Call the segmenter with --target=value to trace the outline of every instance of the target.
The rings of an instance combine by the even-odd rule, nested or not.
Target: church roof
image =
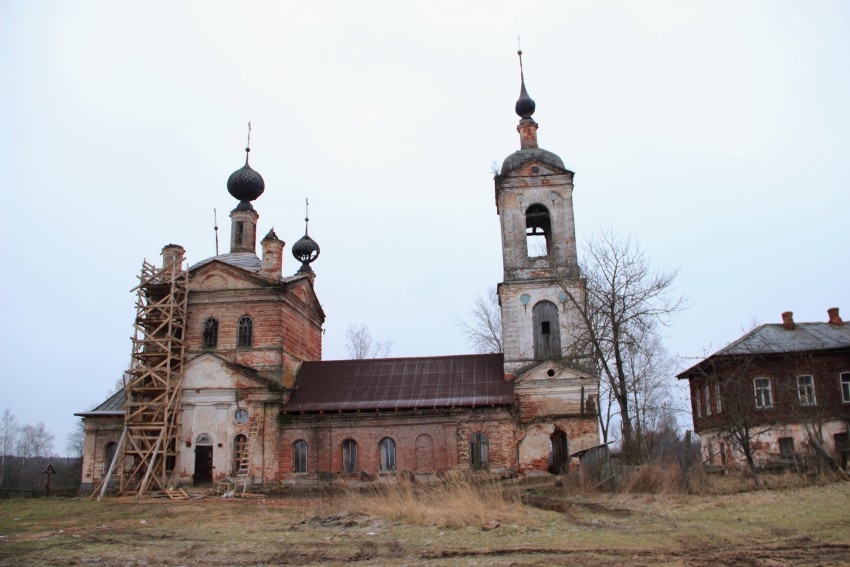
[[[547,150],[540,148],[525,148],[516,151],[508,156],[503,162],[500,172],[502,176],[516,169],[520,166],[531,161],[537,161],[551,165],[563,170],[567,171],[562,159],[557,155]]]
[[[427,357],[303,362],[297,377],[294,391],[282,411],[289,413],[335,411],[418,409],[510,405],[514,402],[512,383],[504,379],[503,354]]]
[[[75,413],[74,415],[82,417],[93,417],[124,416],[125,393],[123,388],[121,388],[106,400],[90,411]]]
[[[262,267],[262,262],[258,256],[252,252],[237,252],[233,253],[222,254],[202,260],[190,267],[190,271],[201,267],[215,260],[223,262],[236,267],[255,272],[260,271]]]

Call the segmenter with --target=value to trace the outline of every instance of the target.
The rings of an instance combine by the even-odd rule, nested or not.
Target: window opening
[[[232,471],[235,476],[241,472],[243,459],[246,455],[247,443],[247,438],[244,434],[235,435],[233,446],[233,460]],[[246,472],[247,474],[247,468],[248,462],[245,463]]]
[[[551,223],[548,210],[543,205],[535,204],[526,209],[526,235],[527,253],[529,258],[543,257],[548,256],[550,250],[551,232]]]
[[[481,432],[477,432],[472,435],[470,442],[470,468],[473,470],[489,470],[489,441],[487,435]]]
[[[548,321],[543,321],[542,324],[542,334],[547,335],[551,334],[550,333],[550,322]]]
[[[816,401],[813,377],[812,375],[802,375],[797,377],[798,397],[800,405],[805,406],[812,406],[816,405]]]
[[[237,221],[235,228],[235,241],[237,245],[241,245],[243,241],[243,221]]]
[[[792,461],[794,458],[794,437],[783,437],[778,439],[781,460],[786,461]]]
[[[696,387],[693,392],[693,396],[695,401],[695,405],[697,418],[702,418],[701,401],[701,391],[699,387]]]
[[[842,390],[842,401],[845,403],[850,403],[850,372],[840,373],[841,386]]]
[[[248,422],[249,417],[249,413],[246,409],[242,408],[237,410],[234,415],[234,419],[235,423],[239,425],[243,425]]]
[[[715,383],[715,393],[716,411],[718,414],[722,413],[722,407],[720,389],[720,385],[719,381]]]
[[[755,396],[755,403],[757,408],[768,408],[772,407],[772,396],[770,380],[767,378],[757,378],[754,380]]]
[[[353,474],[357,472],[357,442],[351,439],[343,441],[342,447],[343,455],[343,472],[346,474]]]
[[[293,463],[292,470],[296,473],[307,473],[307,441],[299,439],[294,442],[292,446],[293,448]]]
[[[219,324],[216,318],[210,317],[204,323],[202,348],[207,349],[212,349],[217,347],[218,333],[218,328]]]
[[[380,456],[380,460],[379,467],[381,472],[391,472],[396,470],[396,445],[394,440],[388,437],[383,439],[379,442]]]
[[[238,324],[237,347],[252,347],[253,327],[253,320],[247,315],[240,318]]]
[[[705,385],[705,397],[706,417],[711,416],[712,412],[711,402],[710,397],[710,385]]]

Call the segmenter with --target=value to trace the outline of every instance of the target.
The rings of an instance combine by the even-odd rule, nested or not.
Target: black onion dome
[[[292,255],[303,264],[298,272],[313,272],[309,264],[316,260],[320,253],[320,248],[317,242],[311,238],[307,233],[292,246]]]
[[[227,182],[227,187],[228,191],[232,196],[241,202],[237,208],[244,208],[253,209],[249,202],[258,198],[264,191],[264,181],[261,175],[250,167],[246,154],[246,162],[244,166],[231,174]]]
[[[536,103],[530,97],[528,94],[523,80],[521,84],[521,92],[515,106],[515,112],[522,118],[530,118],[536,110]]]

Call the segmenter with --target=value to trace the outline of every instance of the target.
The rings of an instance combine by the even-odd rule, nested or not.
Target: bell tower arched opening
[[[545,257],[549,255],[551,246],[551,221],[548,209],[544,206],[540,204],[533,204],[527,209],[525,214],[526,226],[526,242],[527,254],[529,258]]]
[[[534,353],[534,359],[541,360],[558,359],[562,358],[558,307],[552,302],[545,300],[534,305],[532,312]]]

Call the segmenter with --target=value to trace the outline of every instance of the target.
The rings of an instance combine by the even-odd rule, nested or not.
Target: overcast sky
[[[226,179],[244,160],[246,123],[253,121],[251,165],[264,176],[267,191],[257,202],[260,238],[272,227],[287,244],[284,272],[298,269],[288,250],[304,231],[304,198],[310,198],[311,234],[323,248],[315,267],[317,292],[327,314],[324,354],[327,359],[346,357],[345,332],[350,324],[366,324],[377,340],[393,340],[393,356],[424,356],[470,352],[458,326],[475,298],[502,280],[500,237],[490,168],[519,147],[513,106],[518,94],[517,35],[522,37],[528,91],[537,103],[539,145],[560,155],[575,175],[574,207],[579,242],[604,226],[638,238],[656,267],[679,270],[677,289],[691,304],[666,330],[668,349],[689,365],[759,323],[780,321],[781,311],[793,310],[797,321],[826,321],[826,308],[838,305],[850,319],[848,158],[850,149],[850,3],[841,1],[569,2],[52,2],[6,0],[0,4],[0,181],[4,208],[0,240],[0,408],[10,407],[21,422],[45,421],[61,450],[78,412],[100,402],[129,363],[134,286],[143,258],[158,261],[163,244],[183,244],[192,263],[214,255],[213,208],[217,209],[223,249],[229,244],[229,211],[237,204],[226,191]]]

